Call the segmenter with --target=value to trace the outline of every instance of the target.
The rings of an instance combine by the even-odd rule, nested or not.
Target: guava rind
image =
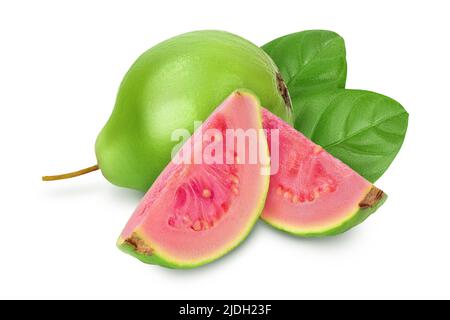
[[[363,222],[380,208],[388,198],[387,194],[383,193],[381,198],[372,205],[368,207],[364,208],[360,208],[355,211],[350,217],[343,221],[339,224],[330,228],[326,228],[321,231],[310,231],[306,230],[300,231],[291,229],[287,226],[280,223],[274,223],[266,219],[262,218],[262,220],[269,225],[279,230],[296,236],[308,238],[319,238],[339,235],[346,232],[351,229],[355,227]]]

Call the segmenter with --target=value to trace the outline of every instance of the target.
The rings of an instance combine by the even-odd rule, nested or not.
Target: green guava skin
[[[105,178],[115,185],[146,191],[169,162],[173,148],[181,141],[172,141],[171,137],[174,130],[182,128],[194,132],[194,121],[204,121],[225,98],[238,88],[247,88],[256,94],[264,106],[279,117],[292,124],[292,115],[290,100],[286,90],[280,89],[284,84],[279,76],[278,69],[271,59],[263,50],[241,37],[222,31],[197,31],[174,37],[155,46],[141,55],[126,74],[120,86],[113,112],[97,139],[95,148],[98,164]]]

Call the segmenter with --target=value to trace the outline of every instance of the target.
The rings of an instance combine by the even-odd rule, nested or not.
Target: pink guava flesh
[[[263,127],[267,130],[267,135],[269,148],[279,148],[279,170],[271,178],[268,196],[262,216],[265,221],[279,228],[292,233],[300,234],[311,234],[324,232],[338,226],[353,216],[362,206],[361,204],[373,188],[372,184],[366,180],[346,165],[329,154],[325,150],[308,139],[299,132],[268,111],[263,109]],[[273,145],[271,141],[273,129],[279,129],[279,145]],[[275,150],[270,150],[271,154]]]
[[[221,142],[227,129],[262,129],[261,112],[258,101],[248,93],[237,91],[224,102],[181,148],[176,155],[180,157],[187,154],[193,162],[196,154],[205,154],[205,149],[209,147],[213,156],[219,149],[223,151],[223,164],[177,163],[174,158],[162,173],[148,192],[129,221],[121,235],[118,244],[131,246],[134,254],[148,256],[157,255],[159,259],[166,261],[166,265],[177,267],[191,267],[211,261],[221,256],[242,241],[258,218],[262,210],[269,183],[269,176],[260,175],[263,164],[270,165],[267,144],[265,138],[260,139],[261,147],[265,151],[261,156],[266,158],[254,164],[239,164],[239,161],[229,164],[228,157],[238,160],[236,150],[223,141],[220,148],[213,151],[212,144]],[[208,129],[215,129],[212,135],[205,134]],[[250,145],[246,144],[246,155]],[[202,139],[202,145],[197,144]]]

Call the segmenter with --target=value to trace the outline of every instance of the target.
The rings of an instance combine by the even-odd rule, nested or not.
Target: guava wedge
[[[248,234],[259,217],[264,206],[270,179],[269,174],[261,174],[264,170],[270,174],[270,160],[266,137],[262,128],[261,108],[257,99],[252,94],[239,90],[228,97],[182,146],[149,190],[124,229],[118,241],[119,248],[146,263],[159,265],[172,268],[193,268],[214,261],[239,245]],[[228,144],[228,130],[240,130],[244,132],[259,131],[258,144],[259,160],[253,163],[243,161],[243,156],[248,155],[252,152],[250,143],[240,144],[236,143]],[[206,155],[218,156],[214,161],[206,160]],[[202,161],[197,161],[200,153]]]
[[[268,111],[263,109],[263,125],[267,133],[268,144],[272,157],[272,173],[269,191],[263,212],[262,219],[274,227],[295,235],[307,237],[316,237],[336,235],[342,233],[359,224],[372,214],[383,204],[387,197],[383,192],[339,160],[335,158],[318,145],[315,144],[295,129]],[[273,143],[272,136],[277,131],[277,143]],[[273,152],[277,152],[279,156],[275,157]]]

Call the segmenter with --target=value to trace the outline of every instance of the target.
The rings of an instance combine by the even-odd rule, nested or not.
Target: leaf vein
[[[352,138],[353,137],[357,135],[367,131],[379,125],[384,122],[406,114],[406,111],[402,111],[402,112],[386,118],[384,118],[376,122],[370,126],[357,131],[348,136],[345,137],[325,146],[322,147],[327,148],[328,148],[332,147]]]
[[[336,37],[331,39],[323,45],[323,47],[318,50],[316,54],[306,63],[305,64],[300,70],[291,77],[287,83],[288,88],[290,84],[295,81],[302,75],[305,70],[307,65],[312,61],[316,59],[318,55],[319,55],[328,47],[335,41],[341,39],[338,37]]]

